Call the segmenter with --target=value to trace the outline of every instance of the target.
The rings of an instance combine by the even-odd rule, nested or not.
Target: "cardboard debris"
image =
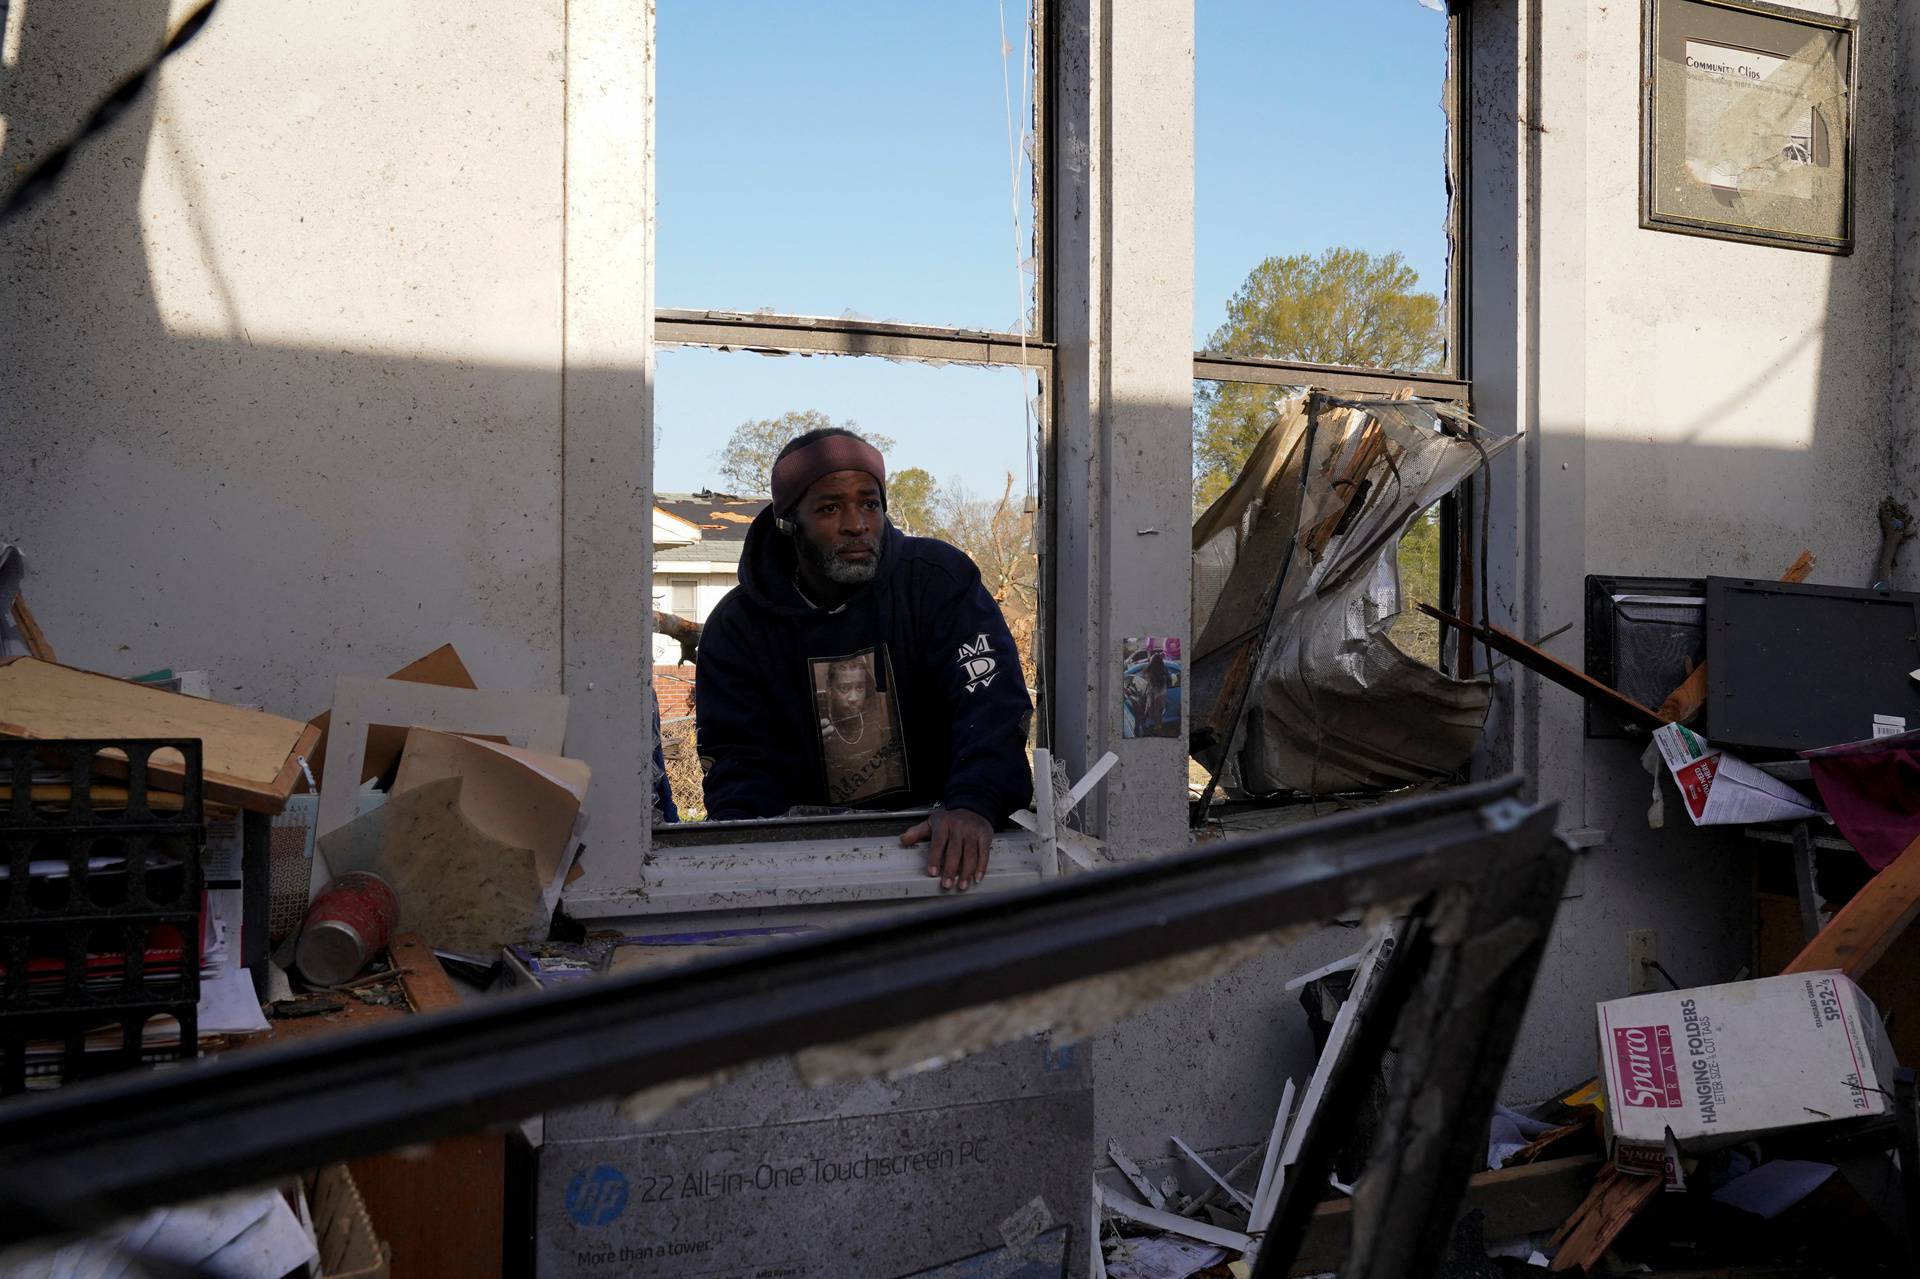
[[[1806,818],[1820,814],[1818,807],[1787,783],[1770,776],[1750,764],[1709,745],[1705,739],[1680,724],[1667,724],[1655,730],[1652,735],[1696,825],[1741,825]]]
[[[392,886],[399,901],[400,930],[419,933],[439,948],[487,952],[507,943],[543,938],[578,849],[581,811],[590,779],[589,767],[579,761],[425,729],[413,729],[401,759],[393,793],[386,803],[319,839],[316,858],[331,876],[358,869],[376,872]]]
[[[387,676],[391,680],[470,690],[478,688],[474,679],[452,645],[447,643]],[[404,748],[407,734],[404,727],[373,725],[368,727],[362,767],[362,783],[383,776],[394,766]],[[317,785],[324,785],[324,762],[332,716],[331,708],[308,721],[320,734],[309,760]]]
[[[551,886],[556,898],[570,860],[576,828],[591,780],[591,768],[580,760],[427,729],[414,729],[408,737],[393,787],[396,795],[432,782],[459,776],[468,782],[461,801],[461,815],[474,827],[509,844],[532,850],[541,883]]]
[[[1607,1102],[1605,1110],[1617,1167],[1630,1172],[1665,1173],[1669,1132],[1681,1153],[1694,1154],[1772,1134],[1878,1118],[1890,1113],[1894,1056],[1877,1012],[1860,988],[1840,972],[1817,972],[1631,997],[1599,1004],[1597,1018]]]
[[[532,750],[557,754],[564,745],[568,698],[564,695],[458,689],[402,681],[343,676],[336,679],[326,763],[333,780],[322,787],[317,829],[324,836],[352,818],[370,732],[379,726],[421,726],[468,734],[502,734],[523,741]],[[316,870],[315,890],[322,886]]]

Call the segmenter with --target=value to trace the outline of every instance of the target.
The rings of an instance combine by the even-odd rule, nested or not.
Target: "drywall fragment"
[[[1107,1152],[1114,1165],[1135,1188],[1151,1207],[1163,1210],[1166,1206],[1165,1198],[1143,1173],[1136,1163],[1127,1156],[1115,1140],[1110,1138],[1107,1143]]]

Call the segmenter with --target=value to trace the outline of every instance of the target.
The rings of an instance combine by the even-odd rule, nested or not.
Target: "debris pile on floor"
[[[1849,1276],[1912,1274],[1909,1222],[1920,1203],[1920,1156],[1913,1072],[1899,1067],[1873,1002],[1840,970],[1806,968],[1777,977],[1602,1002],[1595,1010],[1598,1075],[1542,1104],[1517,1109],[1496,1104],[1488,1126],[1484,1169],[1470,1178],[1440,1273],[1478,1276],[1538,1272],[1692,1274]],[[1290,1079],[1267,1147],[1203,1154],[1173,1135],[1158,1178],[1116,1143],[1107,1145],[1112,1171],[1096,1178],[1106,1275],[1167,1279],[1251,1275],[1274,1219],[1274,1205],[1312,1116],[1322,1079],[1367,1011],[1366,991],[1394,938],[1384,932],[1365,951],[1294,979],[1323,1053],[1298,1107]],[[1370,1146],[1378,1131],[1378,1090],[1343,1120],[1346,1141],[1304,1237],[1288,1248],[1291,1274],[1346,1274]]]
[[[6,645],[28,650],[0,658],[0,903],[20,875],[25,885],[0,927],[0,1094],[39,1089],[164,1058],[213,1054],[269,1030],[279,1019],[336,1021],[353,1007],[406,1008],[391,967],[379,969],[389,937],[404,933],[486,968],[497,966],[502,945],[547,939],[562,888],[578,870],[590,769],[562,755],[568,700],[560,695],[482,691],[449,645],[382,679],[339,677],[331,708],[306,723],[210,699],[205,672],[161,670],[130,681],[59,664],[14,586]],[[114,928],[98,928],[95,911],[111,910]]]

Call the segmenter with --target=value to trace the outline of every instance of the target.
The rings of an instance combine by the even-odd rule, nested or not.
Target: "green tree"
[[[1440,659],[1439,623],[1417,610],[1421,602],[1443,607],[1440,591],[1442,578],[1440,556],[1441,540],[1440,507],[1436,505],[1423,512],[1398,542],[1402,611],[1390,626],[1390,634],[1403,651],[1431,665],[1438,665]]]
[[[835,423],[828,415],[817,410],[790,410],[777,417],[743,422],[733,430],[726,444],[714,458],[725,491],[742,496],[768,492],[771,470],[780,450],[790,439],[809,431],[837,426],[849,430],[859,431],[851,420]],[[867,441],[884,454],[894,448],[894,440],[876,433],[860,432]]]
[[[936,516],[937,482],[931,474],[922,468],[911,467],[890,474],[887,483],[887,504],[889,518],[903,532],[913,536],[934,536],[938,530],[939,522]]]
[[[1410,370],[1434,369],[1445,354],[1445,333],[1439,297],[1417,290],[1418,276],[1397,251],[1378,256],[1360,249],[1337,247],[1318,254],[1267,258],[1255,267],[1228,303],[1226,321],[1209,337],[1208,351],[1233,356]],[[1202,509],[1230,485],[1273,417],[1275,405],[1295,388],[1224,382],[1204,384],[1195,394],[1194,449],[1196,509]]]

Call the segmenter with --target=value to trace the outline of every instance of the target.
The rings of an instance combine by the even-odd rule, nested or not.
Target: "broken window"
[[[906,534],[938,537],[968,552],[1012,634],[1018,661],[1037,698],[1040,655],[1039,459],[1052,361],[1041,330],[1039,95],[1047,24],[1031,0],[932,6],[783,4],[726,7],[665,0],[657,11],[656,531],[660,505],[682,509],[701,537],[656,552],[656,573],[676,572],[669,560],[702,567],[696,626],[737,579],[746,529],[769,501],[769,470],[783,442],[817,427],[848,426],[879,445],[887,466],[887,516]],[[905,654],[865,651],[827,654],[810,676],[821,748],[789,764],[796,775],[857,755],[874,731],[910,715],[893,700]],[[715,866],[698,855],[700,842],[746,836],[661,827],[644,889],[651,909],[697,909],[716,900],[696,881]],[[693,715],[669,716],[663,738],[682,813],[698,818],[712,761],[696,758]],[[893,767],[839,770],[850,807],[876,808],[904,782]],[[955,642],[952,664],[980,690],[1010,685],[974,635]],[[656,639],[656,681],[686,679],[697,631]],[[790,811],[777,838],[792,840],[826,833]],[[898,870],[876,847],[873,874]]]
[[[764,544],[752,541],[756,520],[769,502],[769,474],[781,445],[798,434],[825,426],[851,428],[878,448],[886,462],[886,516],[903,534],[940,540],[963,551],[980,570],[982,585],[1011,632],[1021,677],[1032,690],[1038,679],[1040,549],[1035,539],[1037,500],[1033,447],[1039,375],[1016,368],[846,357],[768,356],[748,352],[670,347],[659,352],[656,385],[656,601],[701,628],[736,585],[763,590]],[[908,664],[930,659],[885,645],[875,652],[821,652],[811,681],[820,739],[783,764],[782,773],[805,780],[826,769],[821,797],[808,808],[911,808],[906,802],[879,802],[895,792],[917,794],[903,764],[869,765],[912,737],[913,700],[894,691],[896,680],[921,678]],[[706,780],[715,746],[697,741],[693,714],[669,715],[661,733],[667,771],[683,820],[742,814],[708,812]],[[676,638],[656,638],[656,681],[691,683],[694,702],[701,698],[700,678]],[[1010,682],[983,664],[982,678]]]
[[[1194,467],[1195,553],[1193,740],[1199,775],[1246,795],[1385,789],[1445,773],[1464,763],[1465,723],[1484,714],[1484,689],[1460,679],[1454,644],[1421,606],[1450,608],[1464,583],[1461,505],[1454,495],[1491,443],[1461,425],[1471,395],[1461,346],[1463,213],[1454,199],[1461,124],[1449,107],[1460,87],[1460,7],[1405,0],[1368,0],[1339,8],[1212,3],[1197,10]],[[1416,493],[1395,458],[1432,447],[1452,481]],[[1318,442],[1303,442],[1309,389],[1330,393]],[[1366,412],[1337,405],[1416,395],[1427,407]],[[1343,555],[1350,560],[1333,581],[1301,579]],[[1306,504],[1331,504],[1345,514],[1296,522]],[[1285,77],[1272,75],[1271,49],[1296,50]],[[1359,525],[1370,529],[1365,553],[1341,550]],[[1400,751],[1396,737],[1434,746]],[[1364,90],[1351,77],[1355,66],[1368,68]]]
[[[1458,243],[1449,168],[1455,150],[1444,100],[1451,87],[1451,27],[1460,20],[1411,0],[1363,0],[1336,7],[1243,2],[1202,4],[1196,12],[1195,341],[1198,358],[1217,367],[1243,362],[1459,374],[1453,311],[1459,295],[1450,248]],[[1308,380],[1337,389],[1360,390],[1323,374]],[[1285,75],[1274,74],[1275,49],[1288,50]],[[1199,376],[1235,376],[1227,367],[1195,370]]]
[[[1250,796],[1381,791],[1446,777],[1465,768],[1491,704],[1490,685],[1441,671],[1438,633],[1406,623],[1442,594],[1442,501],[1512,441],[1488,437],[1458,405],[1413,398],[1352,398],[1311,391],[1281,401],[1238,474],[1199,515],[1193,532],[1194,562],[1192,693],[1195,755],[1219,786]]]

